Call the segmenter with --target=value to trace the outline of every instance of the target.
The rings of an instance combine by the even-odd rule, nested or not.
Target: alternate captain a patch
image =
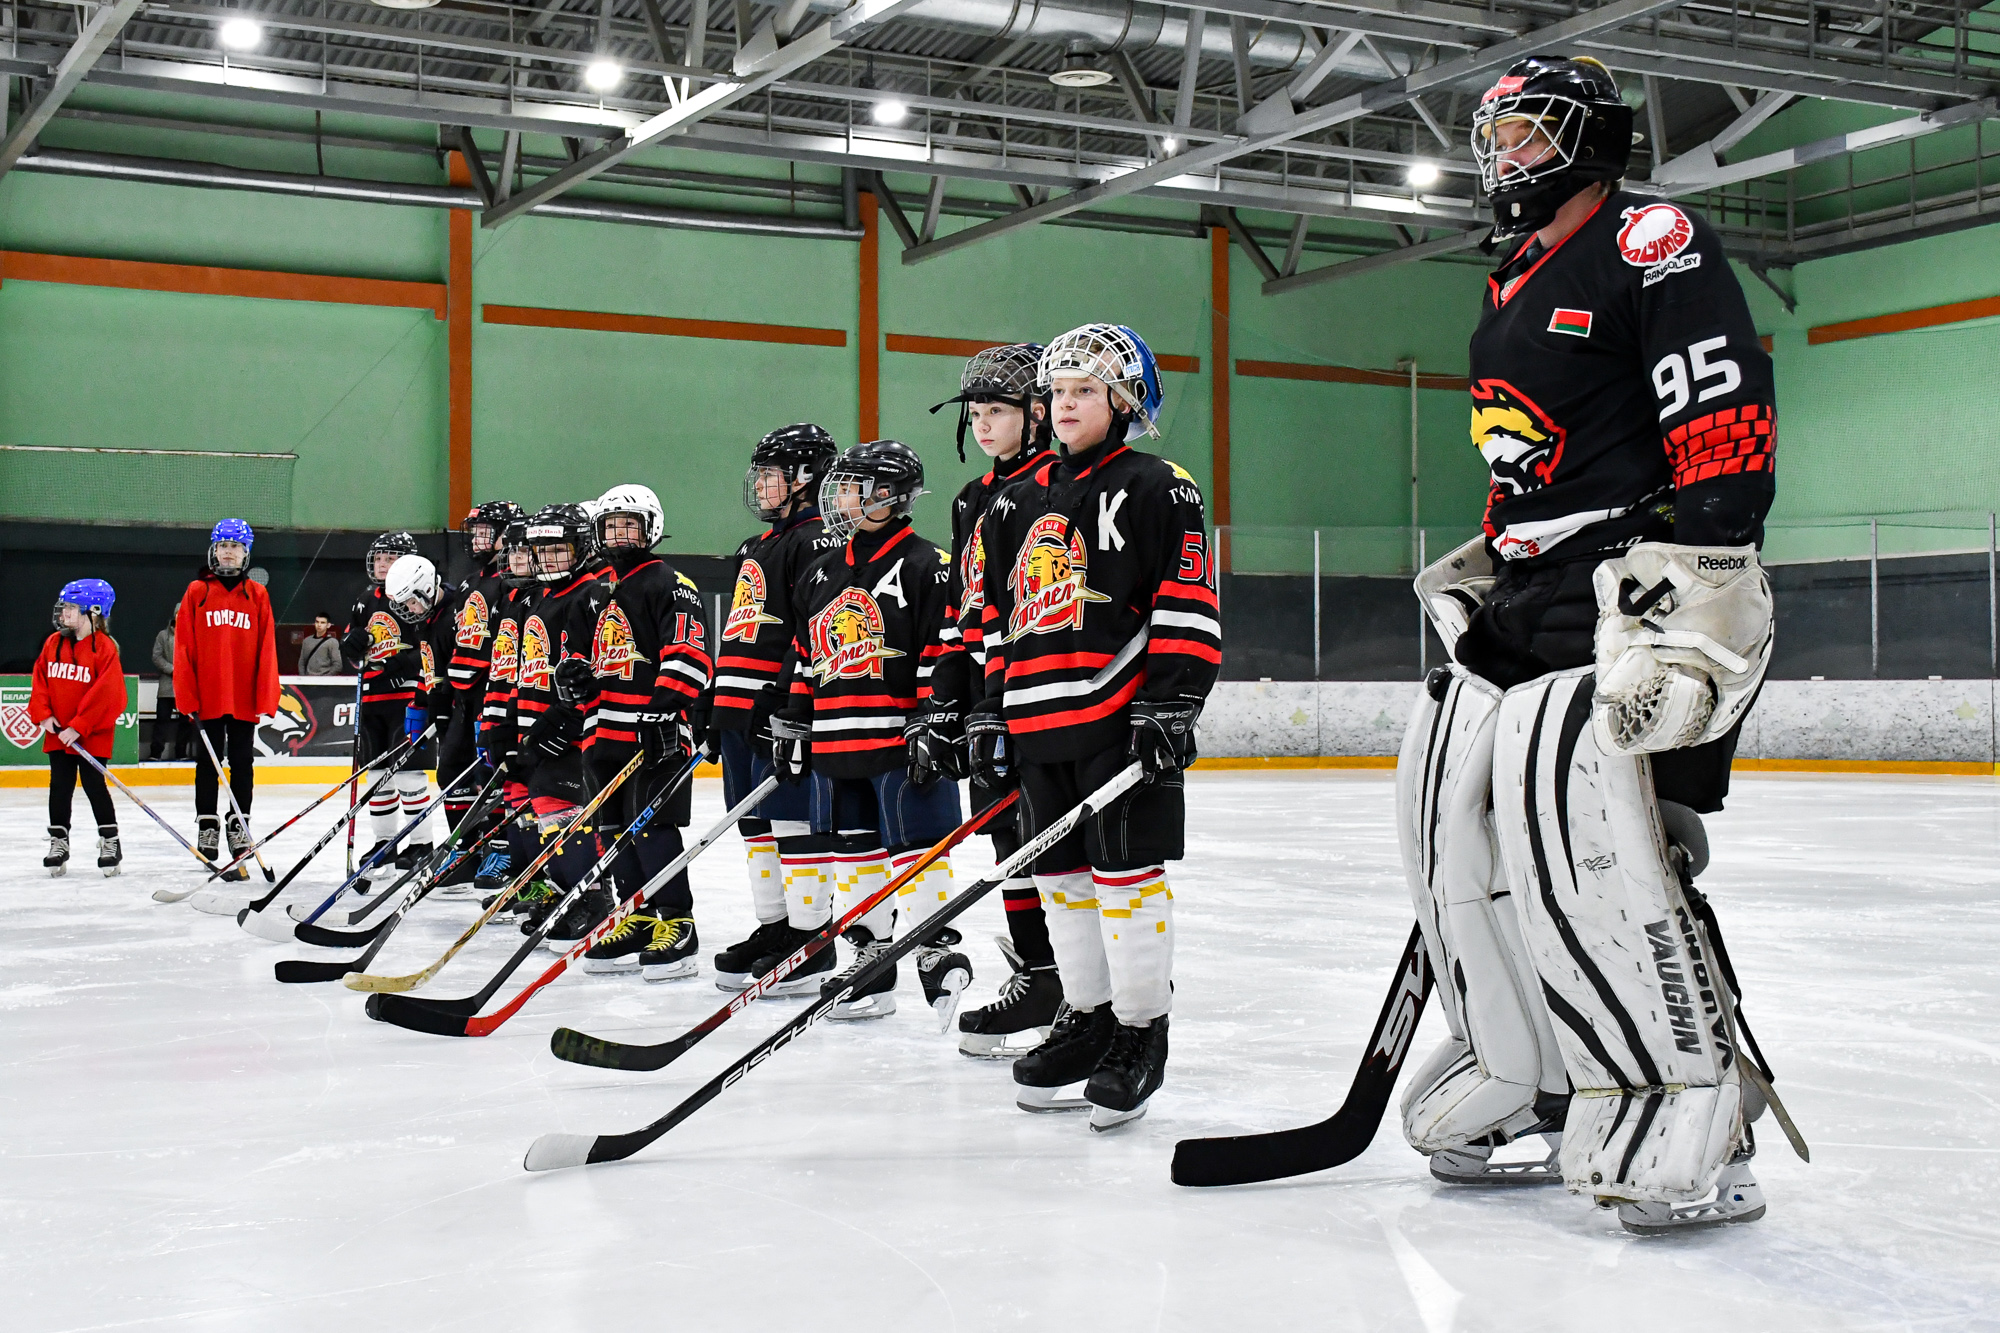
[[[1593,315],[1591,311],[1557,307],[1553,312],[1548,331],[1552,333],[1559,333],[1588,338],[1591,332]]]

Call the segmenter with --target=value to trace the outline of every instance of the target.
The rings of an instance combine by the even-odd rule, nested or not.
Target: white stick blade
[[[533,1172],[546,1171],[586,1165],[589,1152],[596,1140],[593,1136],[558,1133],[541,1135],[531,1145],[524,1159],[524,1169]]]
[[[153,890],[151,897],[153,901],[161,903],[176,903],[186,899],[197,890],[175,890],[164,888]]]
[[[296,937],[296,925],[281,912],[268,908],[264,911],[250,913],[241,923],[243,929],[249,933],[272,942],[281,943],[292,942]]]
[[[191,908],[206,913],[234,917],[254,900],[239,893],[232,893],[216,890],[203,890],[193,895],[189,902]]]

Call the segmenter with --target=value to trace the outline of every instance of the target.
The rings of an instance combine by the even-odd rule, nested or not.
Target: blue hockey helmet
[[[1093,323],[1068,331],[1051,342],[1043,352],[1037,369],[1037,385],[1044,393],[1053,390],[1055,380],[1089,375],[1103,381],[1112,394],[1114,414],[1112,438],[1130,442],[1143,434],[1160,437],[1157,421],[1165,400],[1157,360],[1143,339],[1127,326]]]
[[[62,629],[62,610],[65,605],[75,605],[84,612],[108,621],[115,601],[115,591],[107,581],[94,578],[71,580],[62,587],[53,614],[53,623]]]
[[[231,575],[242,574],[247,569],[249,552],[254,542],[254,531],[248,522],[237,518],[225,518],[214,525],[211,532],[208,556],[208,567],[219,575]],[[239,543],[243,549],[243,557],[240,563],[232,567],[225,567],[217,561],[217,547],[224,543]]]

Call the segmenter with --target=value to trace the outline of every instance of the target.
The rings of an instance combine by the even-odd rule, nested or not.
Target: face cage
[[[219,574],[229,575],[242,574],[248,569],[250,560],[250,548],[232,537],[211,542],[208,555],[209,569]],[[242,555],[240,563],[230,568],[226,568],[220,564],[217,558],[218,547],[228,545],[240,548]]]
[[[536,579],[544,583],[552,583],[566,577],[575,572],[580,562],[578,554],[580,543],[570,537],[551,540],[530,541],[529,546]],[[543,557],[544,550],[563,549],[569,551],[569,560],[563,569],[550,569],[545,563]]]
[[[1503,189],[1517,189],[1572,169],[1577,157],[1591,108],[1576,99],[1548,94],[1518,94],[1496,98],[1481,105],[1474,114],[1471,145],[1481,176],[1482,189],[1490,198]],[[1506,151],[1498,148],[1495,133],[1501,121],[1517,119],[1531,121],[1553,146],[1547,157],[1531,166],[1510,168],[1503,180],[1500,173]]]
[[[488,520],[476,520],[465,527],[464,534],[467,553],[478,559],[489,559],[498,551],[503,530]],[[483,530],[486,535],[486,545],[484,550],[480,549],[479,534]]]
[[[52,613],[52,623],[54,628],[65,633],[71,633],[70,629],[63,622],[63,612],[66,607],[76,606],[79,611],[91,624],[94,631],[109,620],[102,613],[89,611],[79,604],[58,600],[54,605]]]
[[[390,598],[390,609],[397,618],[407,624],[418,623],[435,611],[438,598],[434,593],[421,611],[411,611],[405,603],[410,599],[395,600]]]
[[[649,541],[650,524],[648,516],[642,511],[637,510],[615,509],[602,512],[597,516],[596,526],[599,548],[605,551],[620,549],[648,550],[657,543],[657,538]],[[608,520],[614,517],[628,517],[637,521],[639,532],[637,540],[630,542],[612,542],[608,530]]]
[[[773,522],[784,516],[781,510],[800,496],[801,476],[807,465],[752,464],[746,471],[743,490],[744,504],[762,522]],[[778,472],[786,489],[785,497],[777,506],[765,507],[757,496],[758,474],[766,469]]]
[[[961,394],[969,396],[989,395],[1009,399],[1027,396],[1033,392],[1039,367],[1039,356],[1031,357],[1010,345],[987,349],[977,354],[968,361],[961,375]]]
[[[860,531],[860,525],[870,511],[888,507],[891,518],[908,515],[920,489],[914,487],[899,491],[869,473],[835,468],[822,482],[818,499],[823,523],[827,532],[839,540],[847,541]],[[868,499],[845,502],[839,499],[838,492],[842,485],[857,486]],[[888,494],[874,494],[887,489]]]

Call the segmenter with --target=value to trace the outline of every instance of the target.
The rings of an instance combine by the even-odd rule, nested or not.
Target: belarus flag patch
[[[1593,316],[1591,311],[1560,308],[1555,308],[1547,331],[1553,333],[1560,333],[1586,338],[1590,336]]]

